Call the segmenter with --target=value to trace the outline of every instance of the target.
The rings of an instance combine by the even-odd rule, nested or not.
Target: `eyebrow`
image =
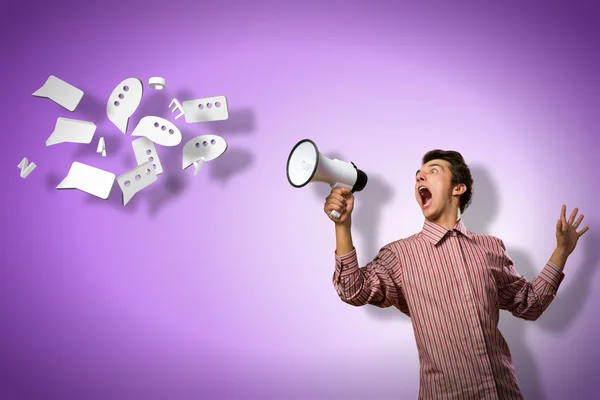
[[[430,168],[436,166],[443,170],[443,166],[442,166],[438,164],[432,164],[427,167]],[[418,173],[422,170],[418,169],[416,172],[415,176],[419,174]]]

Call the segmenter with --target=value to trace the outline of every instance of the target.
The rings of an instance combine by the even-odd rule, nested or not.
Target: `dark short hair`
[[[422,159],[422,164],[425,164],[430,161],[436,159],[441,159],[450,163],[451,181],[452,186],[460,184],[465,184],[467,188],[460,198],[460,208],[461,214],[470,205],[472,198],[474,182],[472,177],[471,172],[462,155],[458,152],[450,150],[444,150],[437,149],[427,152]]]

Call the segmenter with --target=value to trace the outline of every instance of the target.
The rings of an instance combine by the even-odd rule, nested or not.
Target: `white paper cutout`
[[[30,164],[27,158],[25,157],[18,165],[17,167],[20,168],[20,174],[21,178],[27,178],[32,171],[36,168],[36,164],[32,162]]]
[[[57,120],[54,130],[46,142],[46,146],[49,146],[65,142],[89,144],[92,140],[97,126],[91,122],[59,117]]]
[[[135,140],[132,143],[133,148],[136,159],[138,166],[146,162],[150,162],[153,168],[156,172],[156,175],[160,175],[163,171],[162,166],[154,145],[152,141],[145,137],[140,138]]]
[[[104,137],[100,137],[96,152],[102,155],[102,157],[106,157],[106,148],[105,141]]]
[[[70,111],[74,111],[83,97],[84,93],[83,91],[56,77],[51,74],[42,87],[32,94],[34,96],[44,98],[48,98]]]
[[[185,112],[185,119],[187,123],[206,122],[211,121],[224,120],[228,119],[228,108],[226,96],[214,96],[216,97],[211,97],[193,100],[183,101],[183,108]]]
[[[197,175],[200,169],[205,162],[215,159],[222,155],[227,149],[228,146],[226,141],[221,137],[214,135],[202,135],[188,141],[183,148],[183,158],[182,169],[185,169],[194,164],[195,168],[194,175]]]
[[[127,130],[129,118],[131,117],[138,107],[141,101],[143,93],[143,86],[141,81],[136,78],[128,78],[120,83],[113,91],[110,96],[107,105],[107,115],[110,121],[111,121],[125,134]]]
[[[157,180],[156,172],[150,162],[146,162],[131,170],[117,178],[118,184],[122,191],[122,197],[124,206],[132,199],[134,195]]]
[[[149,80],[149,87],[155,90],[162,90],[166,88],[166,81],[164,78],[160,77],[151,77]]]
[[[148,116],[141,119],[132,134],[132,136],[143,136],[160,145],[165,146],[176,146],[182,141],[182,135],[179,129],[174,124],[167,120],[156,116]]]
[[[76,189],[106,200],[108,198],[113,186],[115,178],[115,174],[78,162],[73,162],[68,174],[56,188],[59,189]]]
[[[175,105],[175,106],[171,111],[173,114],[176,110],[180,110],[180,113],[174,118],[177,119],[178,119],[185,114],[185,111],[180,103],[175,97],[170,104],[169,107],[170,109],[174,103]]]

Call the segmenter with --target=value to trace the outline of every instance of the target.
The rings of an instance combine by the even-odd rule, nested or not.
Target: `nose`
[[[426,180],[425,175],[423,171],[420,171],[416,176],[416,182],[421,182]]]

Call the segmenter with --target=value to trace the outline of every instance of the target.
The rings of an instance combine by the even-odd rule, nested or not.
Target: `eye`
[[[432,175],[433,173],[437,173],[437,168],[436,170],[435,168],[431,170]]]

